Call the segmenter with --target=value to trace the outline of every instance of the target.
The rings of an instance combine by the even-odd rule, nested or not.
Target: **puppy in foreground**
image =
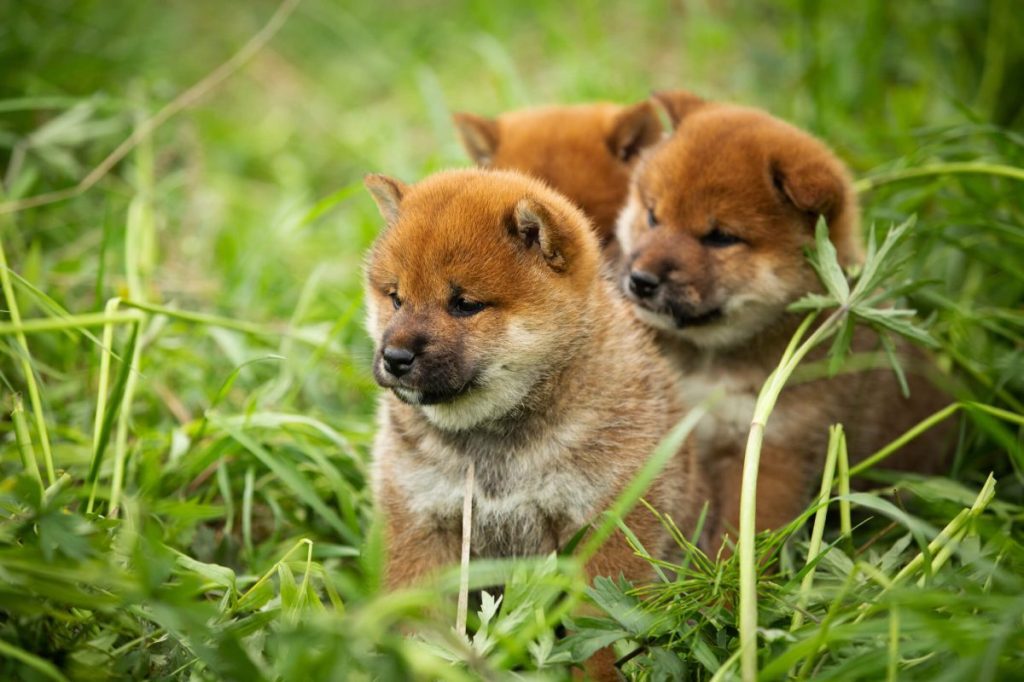
[[[670,367],[660,360],[648,330],[637,324],[611,282],[599,275],[600,255],[597,241],[580,211],[540,182],[510,171],[445,171],[410,186],[377,174],[365,179],[387,225],[369,255],[366,277],[368,328],[376,346],[373,374],[383,388],[374,453],[373,487],[379,512],[386,516],[387,583],[391,588],[412,584],[457,561],[461,542],[461,514],[467,466],[473,460],[476,472],[471,552],[475,557],[515,557],[555,552],[617,497],[682,413]],[[705,497],[690,449],[684,447],[645,493],[655,508],[671,515],[683,530],[692,529]],[[651,568],[617,532],[586,566],[589,576],[624,576],[635,581],[651,577]],[[650,513],[638,507],[625,521],[652,555],[664,557],[673,541]],[[591,674],[614,680],[610,659]]]
[[[517,170],[544,181],[575,203],[591,219],[608,260],[616,260],[618,252],[614,240],[615,222],[627,196],[630,174],[642,151],[662,138],[663,130],[653,105],[646,101],[626,106],[608,103],[539,107],[504,113],[494,120],[467,113],[455,113],[454,119],[458,133],[469,155],[478,166],[499,169]]]
[[[760,110],[707,102],[682,91],[654,95],[666,109],[676,129],[672,137],[646,155],[637,172],[617,230],[624,256],[619,282],[637,317],[657,331],[661,349],[677,368],[684,401],[694,405],[716,389],[726,393],[698,428],[697,445],[719,497],[719,527],[710,537],[712,544],[737,526],[743,455],[756,397],[804,315],[786,312],[787,305],[822,287],[803,250],[813,243],[815,224],[824,215],[841,263],[849,266],[862,258],[856,197],[847,169],[822,142]],[[760,468],[757,505],[759,529],[783,527],[804,509],[820,477],[830,423],[843,423],[846,429],[851,460],[866,457],[948,402],[921,375],[923,355],[901,347],[911,393],[906,399],[890,369],[863,371],[787,386],[768,421]],[[947,432],[933,428],[885,464],[929,473],[941,467],[948,448]],[[853,351],[880,350],[879,339],[868,329],[856,333]]]

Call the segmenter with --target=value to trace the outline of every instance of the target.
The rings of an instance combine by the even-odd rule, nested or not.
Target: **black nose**
[[[653,274],[642,270],[633,270],[630,272],[629,283],[630,291],[639,298],[647,298],[653,295],[658,289],[661,283],[660,279]]]
[[[405,348],[398,348],[389,346],[384,348],[382,355],[385,368],[389,373],[396,377],[400,377],[408,373],[411,369],[416,355],[411,351]]]

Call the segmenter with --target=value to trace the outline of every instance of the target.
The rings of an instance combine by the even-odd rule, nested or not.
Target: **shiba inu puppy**
[[[387,225],[372,249],[366,271],[367,326],[376,346],[373,374],[386,391],[379,404],[379,430],[374,446],[373,488],[379,511],[386,517],[387,583],[393,587],[411,584],[458,560],[461,538],[461,510],[467,465],[473,460],[476,474],[471,552],[476,557],[514,557],[553,552],[608,506],[637,472],[660,439],[681,416],[671,368],[659,359],[649,331],[635,321],[611,282],[600,276],[599,245],[582,213],[541,182],[516,173],[478,169],[439,173],[411,186],[376,174],[365,179]],[[673,516],[682,528],[692,528],[706,495],[690,450],[683,447],[645,494],[651,504]],[[621,535],[614,536],[587,565],[589,574],[647,579],[651,566],[635,555]],[[663,556],[672,541],[649,512],[637,509],[625,520],[651,553]]]
[[[719,498],[719,528],[710,540],[736,527],[744,449],[757,393],[777,363],[803,315],[786,312],[787,305],[822,287],[803,250],[812,243],[816,221],[824,215],[841,262],[847,266],[862,259],[857,200],[846,168],[823,143],[796,128],[755,109],[707,102],[685,92],[656,94],[677,128],[671,137],[647,154],[636,171],[627,205],[620,218],[617,234],[624,253],[619,285],[639,318],[657,331],[661,348],[679,370],[684,401],[694,404],[716,389],[725,391],[712,420],[705,419],[697,438],[701,459],[707,467]],[[947,402],[917,372],[920,354],[906,354],[911,399],[904,399],[892,370],[875,369],[791,385],[784,390],[768,423],[760,468],[757,508],[759,528],[776,528],[793,519],[807,504],[812,487],[818,482],[830,424],[840,422],[846,426],[851,458],[865,457]],[[930,471],[941,465],[944,433],[939,429],[913,442],[886,464]],[[878,337],[866,329],[856,334],[853,350],[878,350]]]
[[[606,103],[531,108],[502,114],[494,120],[466,113],[455,113],[454,119],[458,133],[470,157],[481,167],[517,170],[544,181],[575,203],[592,221],[602,245],[612,258],[617,251],[614,246],[614,231],[616,218],[626,199],[631,171],[642,151],[662,138],[663,130],[653,105],[647,101],[628,106]]]

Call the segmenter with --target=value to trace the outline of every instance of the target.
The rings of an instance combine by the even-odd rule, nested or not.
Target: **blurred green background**
[[[26,391],[25,360],[38,382],[56,469],[72,475],[60,491],[26,506],[12,421],[3,421],[0,550],[0,639],[77,677],[209,674],[232,677],[348,670],[334,659],[305,668],[301,640],[363,642],[345,665],[386,675],[415,659],[396,642],[393,659],[368,657],[369,640],[383,635],[361,621],[342,618],[323,630],[286,633],[261,655],[236,644],[252,630],[222,632],[203,619],[226,611],[200,579],[222,574],[183,561],[175,552],[227,567],[248,587],[302,537],[315,539],[312,557],[334,579],[348,604],[371,599],[377,575],[369,550],[356,562],[372,518],[365,481],[375,390],[369,371],[370,347],[361,328],[361,266],[380,221],[360,182],[366,172],[384,172],[411,181],[439,168],[468,165],[449,120],[454,110],[490,115],[526,105],[597,100],[638,101],[655,89],[688,88],[703,96],[760,106],[823,137],[861,178],[920,170],[918,179],[883,184],[862,196],[866,224],[880,229],[918,214],[907,277],[931,283],[910,297],[940,343],[938,362],[957,382],[957,394],[1019,414],[1024,408],[1024,198],[1021,182],[989,173],[942,173],[938,164],[970,160],[1005,169],[1024,166],[1024,14],[1017,0],[674,2],[352,2],[303,0],[268,44],[196,104],[159,127],[94,187],[66,201],[0,215],[0,234],[23,318],[53,321],[56,331],[28,335],[28,354],[7,329],[0,359],[5,411]],[[279,8],[274,2],[0,0],[0,168],[5,202],[73,186],[152,114],[230,58]],[[116,487],[128,524],[84,512],[99,390],[116,386],[123,359],[113,355],[109,384],[101,383],[104,346],[62,317],[100,311],[114,295],[146,308],[136,349],[139,363],[97,470],[98,509],[106,510]],[[1019,427],[979,414],[963,420],[954,475],[970,488],[996,470],[1000,497],[1020,513],[1022,444]],[[977,637],[957,634],[963,662],[988,645],[980,615]],[[43,670],[5,652],[4,675],[32,679]],[[939,526],[963,496],[939,497],[928,513]],[[202,631],[230,653],[214,654],[175,632]],[[116,353],[129,349],[130,331],[123,325],[112,336]],[[29,433],[40,455],[43,435],[33,421]],[[274,574],[279,597],[289,595],[287,578]],[[28,565],[61,567],[44,577]],[[998,532],[1019,539],[1013,524]]]

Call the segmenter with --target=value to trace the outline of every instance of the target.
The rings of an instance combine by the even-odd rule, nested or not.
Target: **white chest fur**
[[[593,477],[583,476],[569,457],[571,448],[581,446],[582,428],[563,427],[531,449],[508,453],[492,458],[476,457],[477,484],[474,493],[474,551],[488,556],[514,556],[549,551],[565,539],[551,534],[570,534],[593,518],[610,487],[593,482]],[[434,438],[426,438],[422,444],[424,451],[431,455],[427,461],[412,465],[396,462],[392,472],[396,483],[403,491],[411,512],[418,518],[432,518],[446,526],[461,518],[467,460],[466,453],[458,452]]]
[[[692,407],[710,399],[708,415],[697,425],[695,437],[700,454],[705,455],[724,449],[733,449],[737,443],[743,443],[749,431],[757,396],[757,389],[749,382],[710,370],[685,373],[679,380],[680,393],[686,405]]]

